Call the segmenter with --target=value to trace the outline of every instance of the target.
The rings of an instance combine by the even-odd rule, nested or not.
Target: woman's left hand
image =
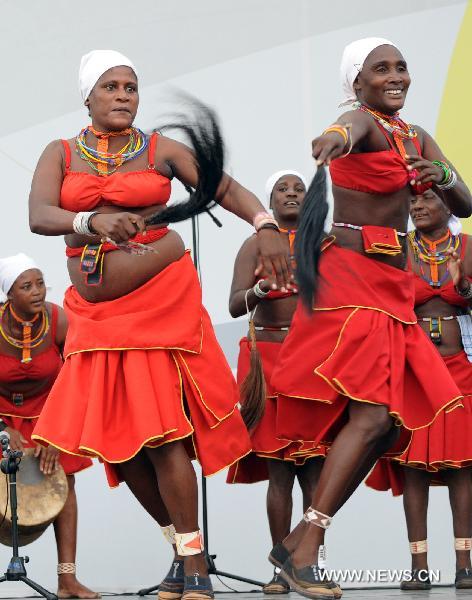
[[[449,256],[449,259],[447,264],[450,275],[454,286],[460,289],[464,289],[468,287],[468,281],[465,274],[464,266],[459,254],[453,249],[450,249],[446,251]]]
[[[288,260],[287,249],[282,234],[274,229],[265,228],[257,232],[258,251],[259,249],[258,264],[255,273],[256,277],[261,276],[270,281],[271,289],[279,289],[286,292],[290,287],[292,276],[290,266]]]
[[[410,182],[413,185],[421,183],[424,184],[431,182],[437,184],[441,183],[444,178],[444,172],[439,166],[434,164],[430,161],[418,155],[406,155],[405,159],[408,164],[407,169],[410,171],[416,170],[417,172],[415,179]]]

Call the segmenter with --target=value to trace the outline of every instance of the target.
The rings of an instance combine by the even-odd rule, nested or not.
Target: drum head
[[[33,456],[34,448],[25,449],[17,474],[17,490],[19,537],[19,545],[24,546],[36,540],[54,520],[64,507],[68,494],[67,478],[61,465],[52,475],[44,475],[39,468],[39,459]],[[11,514],[10,501],[5,519],[0,529],[0,543],[11,546]],[[6,475],[0,474],[0,521],[2,520],[7,502],[7,491],[8,479]]]

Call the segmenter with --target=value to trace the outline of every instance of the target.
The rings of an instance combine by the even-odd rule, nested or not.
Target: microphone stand
[[[21,581],[37,592],[42,596],[48,600],[58,600],[56,595],[48,591],[40,585],[27,577],[27,573],[24,565],[30,561],[28,556],[23,557],[19,556],[18,545],[19,541],[18,536],[17,493],[16,485],[17,481],[16,476],[23,453],[20,451],[14,451],[8,448],[9,441],[7,437],[3,435],[0,439],[2,450],[3,458],[0,463],[0,468],[2,472],[8,476],[8,489],[10,500],[12,527],[12,540],[13,554],[7,569],[4,575],[0,577],[0,583],[6,581]]]
[[[202,525],[204,545],[204,553],[209,575],[221,576],[227,578],[263,587],[264,583],[248,578],[219,570],[216,566],[215,560],[218,555],[209,553],[209,537],[208,514],[207,483],[206,478],[202,473],[201,478],[202,504]],[[198,215],[191,218],[192,224],[192,252],[194,265],[196,269],[201,283],[201,273],[199,253],[199,228]],[[138,591],[138,595],[142,596],[153,592],[158,589],[158,585]],[[222,227],[222,223],[213,215],[209,209],[205,209],[217,227]]]

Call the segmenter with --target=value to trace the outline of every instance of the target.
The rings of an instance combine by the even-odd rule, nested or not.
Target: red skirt
[[[356,252],[331,245],[323,253],[320,260],[316,307],[310,313],[299,303],[272,376],[272,384],[279,396],[277,407],[277,436],[288,440],[302,440],[316,443],[330,443],[346,420],[346,409],[350,400],[385,406],[405,433],[428,426],[443,409],[456,404],[461,395],[439,354],[416,322],[414,311],[414,291],[412,274],[368,258]],[[401,453],[409,441],[410,434],[401,436],[402,442],[394,451],[395,455]]]
[[[31,437],[33,431],[38,420],[38,418],[31,418],[8,416],[2,415],[2,420],[10,427],[20,432],[24,439],[28,441],[25,447],[33,447],[36,445]],[[92,466],[92,462],[89,458],[71,455],[63,452],[60,452],[59,461],[65,472],[68,475],[74,474]]]
[[[68,453],[83,456],[98,456],[105,464],[109,485],[117,486],[121,478],[114,465],[131,459],[144,447],[154,447],[185,438],[190,455],[199,459],[205,475],[211,475],[228,466],[250,452],[250,439],[237,408],[239,398],[237,385],[216,338],[208,315],[201,303],[201,289],[190,257],[187,252],[183,258],[173,263],[138,289],[118,299],[94,304],[83,299],[73,287],[67,290],[64,305],[69,322],[65,351],[66,360],[46,402],[32,438],[49,443]]]
[[[303,465],[307,459],[317,456],[326,456],[326,448],[301,441],[292,442],[288,440],[278,439],[276,435],[276,395],[273,390],[270,381],[282,344],[282,343],[258,341],[257,348],[261,356],[267,389],[267,394],[264,415],[256,427],[251,433],[252,453],[236,463],[229,469],[227,483],[253,483],[265,480],[269,478],[266,459],[274,459],[292,462],[296,465]],[[237,381],[240,386],[250,370],[250,344],[247,338],[241,338],[240,343],[240,350],[238,360]]]
[[[454,380],[464,396],[459,407],[442,412],[430,426],[413,432],[409,446],[401,455],[392,459],[383,458],[379,460],[366,481],[368,486],[380,491],[391,489],[393,495],[403,494],[404,478],[402,466],[412,467],[426,470],[432,473],[431,484],[445,484],[440,471],[446,469],[466,467],[472,466],[472,364],[468,361],[466,353],[462,351],[453,355],[442,358]]]

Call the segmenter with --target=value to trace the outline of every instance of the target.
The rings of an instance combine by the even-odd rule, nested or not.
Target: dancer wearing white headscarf
[[[412,194],[422,194],[433,185],[441,187],[448,210],[460,218],[472,214],[472,198],[468,188],[433,140],[423,129],[403,122],[397,112],[403,107],[410,83],[406,60],[394,44],[382,38],[369,38],[349,44],[342,58],[341,75],[344,95],[343,104],[357,101],[355,108],[344,113],[313,142],[313,154],[319,169],[307,195],[297,239],[297,283],[301,299],[270,381],[277,392],[277,437],[290,440],[323,441],[331,445],[310,505],[302,521],[270,555],[271,562],[282,567],[281,576],[299,593],[314,599],[338,598],[342,591],[319,570],[318,551],[334,515],[355,490],[381,454],[388,450],[400,455],[408,443],[412,431],[425,428],[445,409],[465,410],[456,404],[462,394],[440,357],[415,320],[412,276],[405,272],[408,212]],[[323,165],[329,165],[334,197],[333,224],[328,240],[322,229],[327,212],[326,189],[323,183]]]
[[[97,594],[81,584],[76,577],[77,503],[74,474],[90,466],[92,460],[61,453],[52,446],[44,447],[36,445],[30,437],[44,405],[49,392],[62,366],[62,351],[67,329],[67,322],[62,308],[45,300],[46,290],[43,274],[33,259],[22,253],[0,259],[0,289],[5,295],[6,300],[0,310],[0,430],[6,430],[10,437],[11,450],[23,451],[27,448],[35,447],[34,455],[38,456],[41,471],[47,475],[52,473],[60,463],[67,476],[69,492],[63,509],[54,522],[58,556],[58,598],[98,598]]]
[[[242,391],[242,413],[251,435],[252,453],[231,466],[228,476],[228,483],[252,483],[268,479],[267,502],[267,512],[273,545],[280,543],[290,530],[292,511],[292,490],[296,478],[302,489],[304,510],[308,507],[321,465],[320,457],[324,456],[324,447],[276,439],[276,401],[270,383],[270,378],[283,342],[289,329],[292,316],[296,306],[297,296],[293,291],[283,294],[271,291],[267,281],[256,276],[257,254],[256,241],[252,235],[243,244],[236,258],[229,304],[231,315],[238,318],[251,310],[249,334],[240,340],[237,379]],[[276,172],[268,178],[265,188],[267,205],[271,208],[280,228],[286,235],[286,252],[293,257],[295,237],[299,217],[307,187],[305,177],[297,171],[288,169]],[[273,579],[263,587],[263,593],[289,593],[289,586],[274,572]]]
[[[66,235],[68,266],[73,286],[67,290],[64,304],[69,320],[65,365],[49,396],[33,436],[41,442],[50,443],[73,454],[101,457],[111,487],[124,481],[142,505],[159,524],[177,554],[168,575],[159,587],[160,600],[200,600],[214,597],[198,523],[198,488],[191,460],[198,455],[204,475],[212,475],[250,452],[250,441],[237,407],[239,399],[236,382],[215,337],[209,317],[201,303],[201,291],[194,266],[180,236],[165,225],[194,216],[216,200],[221,206],[256,226],[261,271],[267,270],[271,286],[285,288],[291,283],[283,239],[274,220],[255,196],[223,172],[224,150],[215,114],[195,100],[196,114],[193,122],[179,124],[193,136],[194,153],[188,147],[157,133],[147,135],[133,125],[139,102],[137,70],[127,56],[108,50],[96,50],[82,58],[78,85],[92,122],[74,138],[51,143],[40,158],[33,180],[30,198],[30,220],[32,231],[44,235]],[[174,176],[192,191],[188,201],[166,208]]]

